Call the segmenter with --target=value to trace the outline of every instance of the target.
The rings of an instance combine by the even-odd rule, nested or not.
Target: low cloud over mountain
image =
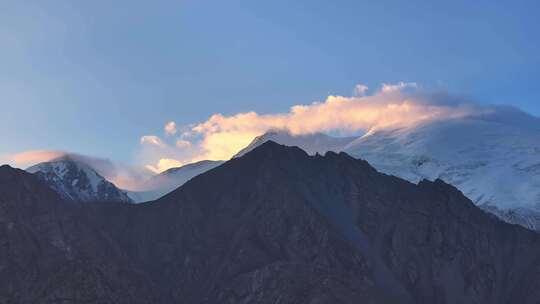
[[[137,167],[115,163],[108,159],[85,155],[76,153],[61,151],[36,150],[34,151],[27,151],[11,155],[5,156],[5,162],[21,168],[26,168],[36,164],[46,162],[66,156],[73,160],[87,165],[93,169],[108,180],[112,182],[117,186],[124,189],[136,189],[140,183],[146,180],[150,176],[150,172]]]
[[[356,85],[354,96],[328,96],[325,101],[293,106],[286,113],[260,114],[253,112],[244,112],[231,115],[215,114],[205,121],[180,128],[173,122],[167,122],[164,128],[167,139],[154,135],[143,135],[140,140],[142,148],[141,154],[147,168],[155,172],[160,172],[172,167],[205,159],[214,160],[226,160],[250,143],[253,138],[271,129],[286,130],[294,135],[309,134],[320,132],[344,135],[359,134],[370,131],[411,126],[422,122],[453,119],[493,112],[494,107],[482,106],[464,98],[444,92],[434,92],[422,89],[415,83],[400,82],[396,84],[383,84],[381,88],[369,95],[367,85]],[[172,134],[179,135],[171,141]]]

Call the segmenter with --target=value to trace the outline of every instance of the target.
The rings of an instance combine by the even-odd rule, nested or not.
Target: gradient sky
[[[330,93],[350,96],[355,85],[361,82],[374,89],[384,83],[411,82],[468,96],[483,104],[513,104],[534,115],[540,115],[540,1],[422,1],[317,1],[222,1],[192,0],[162,1],[0,0],[0,155],[38,149],[71,151],[133,163],[141,135],[163,133],[163,125],[172,119],[180,126],[204,121],[214,113],[231,114],[253,110],[259,113],[287,112],[290,106],[325,99]]]

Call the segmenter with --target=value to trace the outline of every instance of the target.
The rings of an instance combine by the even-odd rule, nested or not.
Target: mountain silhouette
[[[35,177],[10,168],[0,169],[0,203],[3,211],[17,205],[17,212],[2,214],[3,223],[11,223],[12,230],[4,228],[8,240],[26,251],[34,244],[11,235],[21,218],[32,221],[47,217],[52,228],[57,222],[68,221],[54,243],[63,244],[55,251],[45,251],[21,257],[18,262],[2,259],[2,269],[18,267],[19,285],[4,288],[1,300],[8,302],[46,303],[45,299],[67,299],[73,302],[102,303],[302,303],[537,303],[540,299],[540,236],[519,226],[505,223],[479,209],[458,190],[442,181],[422,181],[418,185],[378,172],[365,161],[332,152],[311,156],[299,148],[283,146],[269,140],[242,156],[229,161],[188,181],[182,186],[154,202],[139,204],[90,204],[67,207]],[[74,265],[68,273],[41,269],[37,278],[30,268],[19,266],[30,261],[77,261],[84,256],[88,262]],[[46,244],[52,244],[50,235],[54,229],[46,228],[28,230],[28,238]],[[50,282],[56,289],[43,288],[29,297],[24,291],[33,289],[24,278]],[[78,273],[97,273],[80,283]],[[12,273],[2,272],[1,280],[6,281]],[[10,246],[5,247],[9,256],[14,256]],[[41,215],[35,213],[34,207],[43,211]],[[79,292],[81,283],[87,292]]]

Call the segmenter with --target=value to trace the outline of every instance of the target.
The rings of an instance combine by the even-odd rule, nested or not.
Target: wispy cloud
[[[406,82],[408,83],[402,82],[400,82],[396,84],[386,84],[386,83],[382,85],[381,92],[385,93],[389,93],[399,91],[401,91],[407,88],[414,88],[414,89],[418,88],[418,87],[417,83],[413,82]]]
[[[145,135],[140,138],[140,143],[143,144],[152,145],[160,147],[164,147],[165,145],[165,144],[158,136],[152,135]]]
[[[460,98],[441,92],[434,93],[422,90],[415,82],[400,82],[396,84],[383,84],[381,88],[372,95],[367,95],[367,86],[361,84],[356,86],[353,97],[337,96],[328,96],[325,101],[292,106],[288,112],[262,115],[255,112],[246,112],[228,116],[220,114],[214,114],[207,120],[194,125],[188,131],[181,134],[176,140],[175,144],[169,144],[157,136],[144,136],[141,140],[145,149],[149,149],[147,143],[152,143],[153,153],[146,159],[149,163],[146,167],[156,172],[164,170],[174,166],[204,159],[217,160],[228,159],[248,144],[254,137],[263,133],[270,129],[280,129],[287,130],[293,134],[306,134],[318,132],[331,132],[346,135],[361,131],[390,128],[405,127],[428,121],[456,118],[478,113],[480,107]]]
[[[11,155],[6,156],[7,161],[19,167],[24,168],[37,163],[49,161],[53,159],[57,158],[66,154],[66,152],[59,151],[39,150],[33,150],[31,151],[27,151]]]
[[[180,139],[179,138],[176,142],[176,147],[179,148],[186,148],[191,147],[191,142],[190,142],[186,140]]]

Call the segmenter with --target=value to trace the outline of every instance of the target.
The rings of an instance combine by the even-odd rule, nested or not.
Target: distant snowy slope
[[[478,205],[490,210],[494,207],[502,211],[520,209],[512,215],[519,214],[521,218],[526,217],[527,209],[536,214],[540,209],[540,120],[517,110],[506,108],[500,108],[492,114],[425,124],[409,128],[371,132],[347,145],[344,151],[355,157],[365,159],[382,172],[404,178],[413,182],[417,182],[424,178],[432,180],[439,178],[455,186]],[[537,226],[527,222],[527,226]]]
[[[48,162],[43,162],[26,169],[26,171],[36,175],[43,180],[63,198],[70,201],[87,202],[119,202],[128,203],[132,202],[125,192],[117,188],[115,185],[108,181],[89,166],[68,156],[64,156]]]
[[[259,146],[269,140],[288,146],[298,146],[311,155],[318,153],[323,154],[329,151],[341,151],[345,146],[357,137],[334,137],[321,133],[317,133],[302,135],[293,135],[286,131],[269,131],[262,135],[255,138],[248,146],[237,153],[234,157],[239,157]]]
[[[213,161],[205,160],[198,162],[185,165],[181,167],[169,169],[150,178],[142,187],[144,191],[129,191],[128,194],[133,201],[138,203],[157,199],[179,187],[192,178],[198,175],[216,167],[222,164],[224,161]]]
[[[424,179],[432,179],[440,178],[458,187],[477,204],[491,204],[504,209],[515,207],[536,207],[540,201],[540,131],[526,129],[507,124],[479,119],[461,119],[429,124],[415,128],[376,132],[358,139],[345,148],[346,152],[356,157],[366,159],[381,171],[402,177],[414,182]]]
[[[536,209],[524,208],[515,208],[503,210],[491,205],[485,205],[481,206],[483,210],[493,214],[504,221],[509,223],[516,224],[523,226],[532,230],[536,230],[540,232],[540,211]]]

